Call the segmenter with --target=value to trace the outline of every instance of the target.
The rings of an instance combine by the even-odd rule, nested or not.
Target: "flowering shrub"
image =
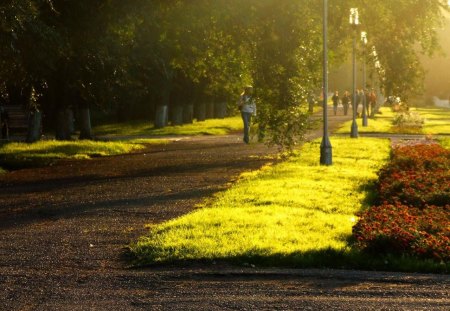
[[[378,253],[405,254],[423,258],[432,258],[442,261],[448,261],[450,257],[450,222],[449,218],[450,206],[441,207],[429,206],[423,210],[399,204],[395,205],[386,203],[380,206],[373,207],[362,214],[360,220],[353,228],[353,234],[356,240],[357,246],[366,251],[372,253]]]
[[[420,128],[423,126],[424,120],[419,114],[415,112],[406,111],[404,112],[400,112],[395,115],[393,121],[393,125],[397,127],[416,127]]]
[[[450,151],[435,144],[421,144],[393,148],[391,162],[379,172],[378,191],[379,206],[375,206],[362,213],[358,222],[353,228],[353,233],[358,247],[372,253],[406,254],[422,258],[431,258],[447,262],[450,258],[450,186]]]
[[[400,202],[411,206],[422,207],[426,205],[435,205],[442,206],[450,201],[450,151],[443,148],[436,144],[420,144],[418,145],[399,147],[394,149],[391,162],[379,172],[378,191],[379,196],[377,201],[382,202],[386,201],[391,203]]]

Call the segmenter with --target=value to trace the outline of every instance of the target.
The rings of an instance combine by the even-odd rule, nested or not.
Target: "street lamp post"
[[[363,88],[364,92],[363,93],[364,95],[362,101],[363,99],[363,102],[362,123],[363,127],[367,127],[368,126],[367,105],[368,104],[366,99],[367,97],[365,93],[366,83],[366,54],[367,36],[367,32],[363,31],[362,33],[361,31],[361,40],[363,44]]]
[[[357,109],[356,94],[356,31],[359,24],[359,14],[357,8],[350,8],[350,24],[353,28],[355,32],[353,39],[353,55],[352,59],[353,69],[353,84],[352,82],[353,90],[353,118],[351,128],[351,133],[350,138],[358,138],[358,127],[356,121],[356,113]]]
[[[320,148],[320,165],[332,165],[332,146],[328,134],[328,109],[327,105],[328,97],[328,58],[327,35],[328,6],[328,0],[323,0],[323,136]]]

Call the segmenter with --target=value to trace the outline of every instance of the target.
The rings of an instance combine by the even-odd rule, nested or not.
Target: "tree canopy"
[[[0,92],[5,101],[26,103],[30,101],[32,90],[40,95],[37,105],[47,114],[48,123],[56,126],[61,139],[68,138],[68,127],[57,126],[59,120],[68,121],[60,111],[95,107],[99,110],[124,119],[143,117],[151,119],[159,105],[175,106],[198,105],[203,102],[227,101],[232,108],[241,88],[247,84],[253,84],[258,98],[259,113],[258,121],[273,142],[280,144],[293,144],[293,138],[305,129],[307,93],[321,89],[322,51],[322,1],[304,0],[164,0],[138,0],[130,2],[115,0],[11,0],[0,3]],[[369,46],[375,46],[383,72],[381,83],[387,95],[408,96],[421,91],[424,75],[418,60],[420,53],[430,55],[438,49],[436,30],[443,22],[443,10],[448,10],[447,0],[343,0],[329,2],[329,33],[330,61],[336,64],[344,62],[350,50],[351,39],[355,34],[348,22],[349,8],[358,7],[362,24],[359,30],[366,30],[369,37]]]

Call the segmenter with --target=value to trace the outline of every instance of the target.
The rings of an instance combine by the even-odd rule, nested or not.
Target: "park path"
[[[432,275],[328,270],[302,270],[245,268],[219,263],[162,266],[143,269],[129,269],[124,257],[126,245],[145,232],[145,224],[156,223],[182,215],[195,209],[196,204],[229,186],[243,171],[257,169],[270,161],[276,150],[259,144],[244,145],[239,134],[216,137],[182,138],[164,146],[152,146],[135,154],[82,161],[64,161],[50,167],[20,170],[0,176],[0,310],[276,310],[450,310],[447,276]],[[348,117],[330,115],[330,130]],[[321,137],[321,130],[310,132],[309,138]]]

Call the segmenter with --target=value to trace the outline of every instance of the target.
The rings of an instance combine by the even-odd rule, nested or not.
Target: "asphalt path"
[[[49,167],[19,170],[0,176],[0,310],[450,310],[449,277],[444,275],[338,270],[260,268],[252,266],[238,267],[219,262],[181,264],[156,266],[143,269],[134,269],[128,266],[126,246],[147,231],[144,225],[158,223],[184,214],[195,209],[197,204],[228,187],[243,171],[257,169],[270,161],[276,150],[255,143],[244,145],[239,134],[217,137],[180,138],[165,146],[155,146],[131,155],[93,159],[89,161],[64,161]],[[330,131],[350,117],[330,115]],[[308,138],[321,137],[321,130],[309,133]]]

